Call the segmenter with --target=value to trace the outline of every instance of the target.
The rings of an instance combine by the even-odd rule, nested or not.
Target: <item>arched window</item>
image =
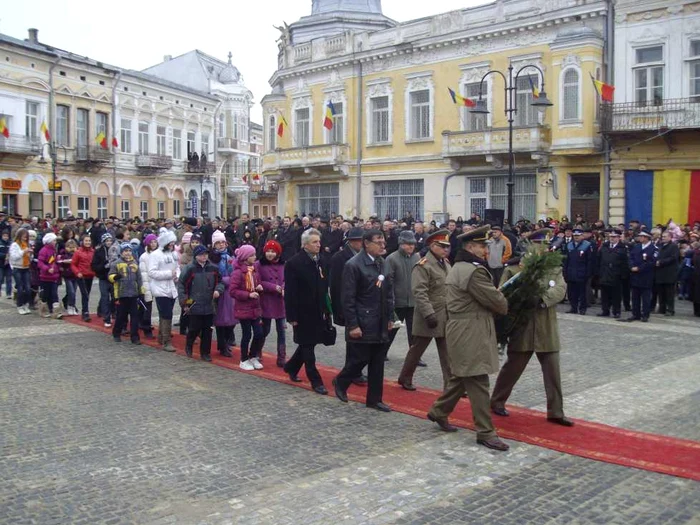
[[[580,120],[580,75],[577,69],[569,68],[563,72],[561,89],[563,105],[562,103],[562,120]]]
[[[274,115],[270,115],[269,119],[268,132],[268,151],[273,151],[276,147],[276,131],[277,133],[276,124],[276,119]]]

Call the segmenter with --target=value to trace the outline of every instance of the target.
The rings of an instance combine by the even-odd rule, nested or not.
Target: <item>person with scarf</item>
[[[234,334],[234,327],[238,322],[234,315],[234,299],[230,294],[224,293],[219,296],[214,321],[216,331],[217,345],[217,350],[222,357],[233,357],[229,347],[232,340],[235,341]],[[209,261],[213,264],[217,266],[223,283],[227,290],[234,270],[235,258],[229,254],[225,234],[219,230],[215,230],[212,235],[213,249],[209,255]]]
[[[64,244],[62,249],[58,250],[58,260],[61,276],[65,284],[65,288],[66,294],[62,300],[63,306],[69,316],[78,315],[76,306],[77,279],[71,268],[72,259],[78,247],[76,240],[70,237]]]
[[[28,230],[24,228],[19,228],[16,233],[14,241],[10,247],[9,258],[16,289],[16,301],[18,313],[22,315],[30,314],[31,288],[31,278],[30,273],[31,261],[33,257],[33,249],[30,244]]]
[[[236,261],[236,266],[230,280],[229,293],[235,300],[234,315],[241,325],[242,331],[240,368],[245,371],[260,370],[263,366],[259,359],[262,350],[263,336],[261,317],[260,295],[263,289],[255,269],[255,249],[252,245],[244,244],[235,251]]]
[[[274,240],[268,240],[263,247],[263,258],[256,263],[256,270],[259,274],[263,291],[261,300],[263,327],[263,347],[265,339],[270,333],[273,319],[275,323],[277,336],[277,366],[283,368],[286,362],[286,339],[285,335],[286,325],[285,320],[286,316],[284,298],[285,283],[284,278],[284,265],[281,259],[283,249],[280,243]]]
[[[95,251],[92,246],[92,236],[88,235],[83,235],[80,246],[73,255],[71,262],[71,268],[72,272],[76,277],[76,283],[81,295],[81,312],[82,320],[86,322],[91,322],[89,311],[89,300],[95,273],[92,267],[92,263]]]
[[[60,320],[63,316],[58,296],[58,284],[61,278],[60,269],[57,259],[56,245],[57,237],[54,233],[47,233],[42,240],[43,245],[39,252],[37,259],[37,264],[39,271],[39,278],[41,289],[41,300],[40,315],[47,318],[52,316]]]
[[[109,328],[112,326],[111,321],[111,317],[114,310],[113,303],[113,285],[108,281],[109,259],[109,254],[114,242],[114,237],[109,233],[104,233],[100,240],[100,244],[95,251],[91,264],[93,270],[99,281],[99,286],[100,296],[97,313],[98,317],[102,317],[105,327]]]

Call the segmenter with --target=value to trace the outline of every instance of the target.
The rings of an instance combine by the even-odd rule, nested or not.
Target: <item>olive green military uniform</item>
[[[556,312],[556,305],[562,301],[566,292],[566,288],[561,269],[557,269],[555,273],[547,277],[548,287],[541,300],[540,306],[534,311],[526,324],[511,335],[508,346],[507,359],[498,376],[491,399],[491,406],[495,409],[502,409],[533,354],[536,353],[542,369],[547,402],[547,418],[564,418],[562,388],[561,383],[559,359],[560,342]]]
[[[432,252],[428,252],[413,268],[411,276],[411,286],[415,304],[412,333],[413,340],[405,359],[398,381],[402,384],[412,384],[413,376],[420,360],[432,339],[435,339],[443,377],[444,387],[450,378],[450,370],[447,355],[447,346],[445,338],[445,329],[447,321],[447,314],[445,294],[445,281],[451,268],[447,259],[440,261]],[[426,318],[431,315],[435,315],[438,324],[435,328],[431,328],[427,325]]]
[[[446,280],[448,320],[446,328],[447,349],[452,375],[444,392],[433,405],[429,414],[437,420],[447,419],[465,392],[469,395],[478,440],[488,440],[497,436],[491,418],[489,403],[489,374],[497,373],[499,365],[494,314],[507,314],[507,302],[503,294],[494,287],[493,278],[485,266],[473,257],[472,261],[456,262]]]

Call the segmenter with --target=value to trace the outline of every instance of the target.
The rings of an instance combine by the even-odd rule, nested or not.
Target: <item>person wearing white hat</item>
[[[632,315],[623,321],[628,322],[639,321],[648,322],[651,306],[651,298],[654,281],[654,270],[657,258],[657,248],[652,242],[652,235],[647,231],[643,229],[637,233],[637,243],[632,247],[629,257],[629,264],[631,274],[630,279],[632,298]]]
[[[58,319],[63,317],[61,310],[61,304],[58,297],[58,283],[61,277],[59,265],[57,259],[56,243],[57,237],[54,233],[46,233],[42,239],[43,245],[38,255],[37,262],[39,273],[39,278],[41,289],[41,302],[40,313],[42,317],[48,317],[53,316]]]

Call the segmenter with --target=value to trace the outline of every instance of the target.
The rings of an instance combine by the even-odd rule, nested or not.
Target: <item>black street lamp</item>
[[[535,107],[551,107],[553,104],[547,97],[545,90],[544,73],[538,66],[528,64],[520,68],[513,77],[513,66],[511,63],[508,68],[508,77],[500,71],[496,70],[489,71],[482,77],[479,87],[479,97],[474,108],[470,110],[470,113],[479,114],[488,114],[489,112],[486,101],[482,99],[483,85],[485,79],[492,74],[498,74],[503,78],[505,85],[505,113],[508,117],[509,131],[509,145],[508,149],[509,165],[507,188],[507,219],[510,226],[513,226],[513,208],[514,169],[513,136],[513,131],[514,115],[517,114],[517,83],[521,73],[524,69],[532,68],[538,71],[542,78],[541,89],[538,96],[530,103]]]

